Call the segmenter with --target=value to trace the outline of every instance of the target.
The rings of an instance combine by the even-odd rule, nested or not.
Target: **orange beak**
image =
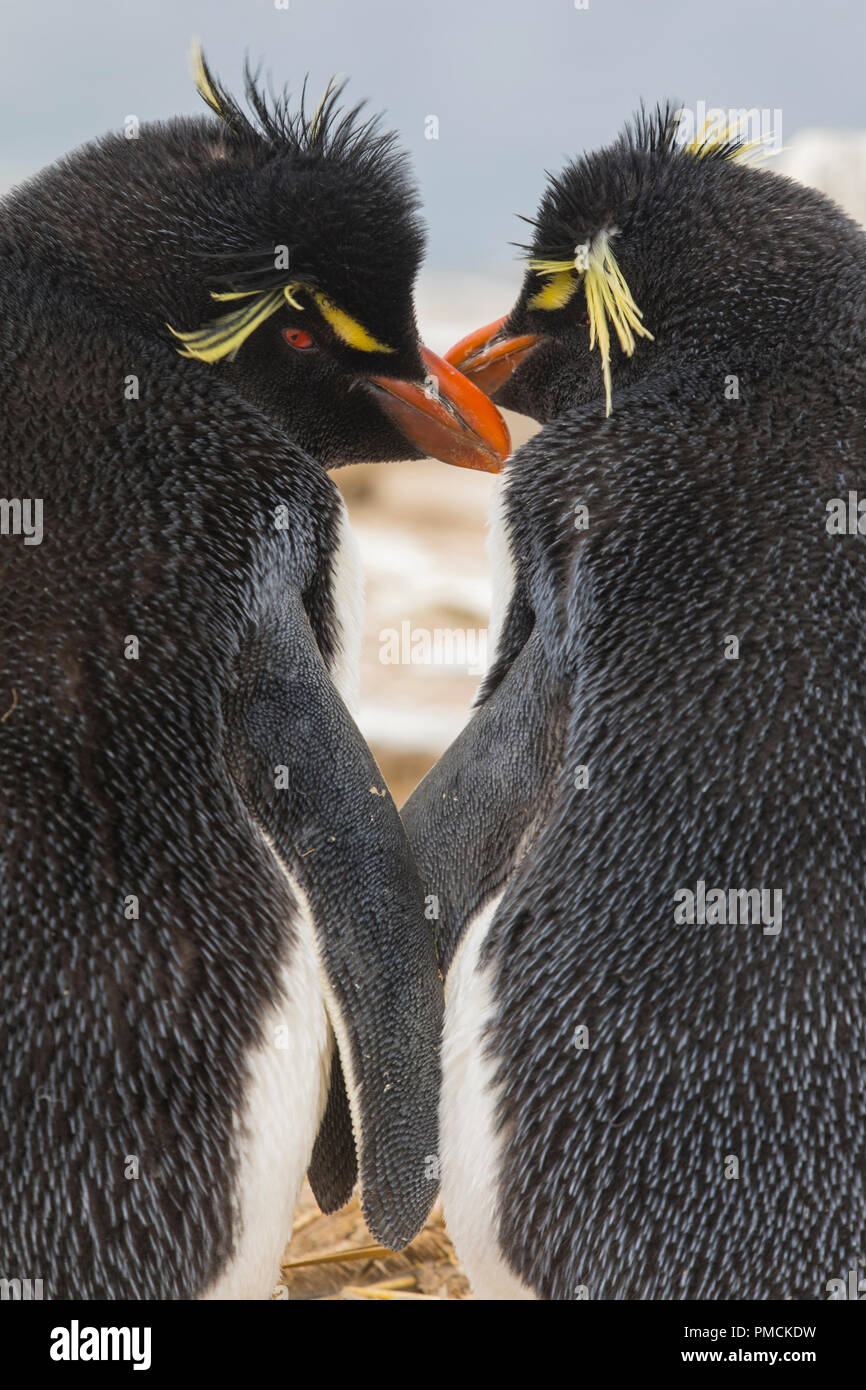
[[[498,410],[482,392],[446,361],[423,346],[419,349],[428,373],[428,385],[423,387],[414,383],[381,377],[370,378],[370,382],[375,386],[380,407],[411,442],[424,453],[458,466],[494,473],[499,473],[511,449],[509,432]]]
[[[512,337],[499,336],[508,315],[469,334],[453,346],[446,355],[446,360],[458,369],[489,396],[493,396],[519,365],[523,362],[539,340],[540,335],[530,334]]]

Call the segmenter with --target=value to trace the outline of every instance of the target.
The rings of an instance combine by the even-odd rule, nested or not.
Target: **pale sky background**
[[[525,237],[516,212],[533,213],[543,186],[543,170],[611,139],[642,97],[651,102],[670,96],[688,106],[781,108],[785,143],[806,126],[856,130],[866,125],[863,78],[866,25],[865,0],[733,0],[701,5],[692,0],[592,0],[580,11],[573,0],[288,0],[289,9],[278,9],[270,0],[0,0],[0,189],[135,113],[142,121],[204,110],[187,75],[190,38],[200,36],[209,60],[227,85],[237,86],[245,49],[281,84],[298,87],[308,70],[314,94],[334,72],[352,78],[348,95],[384,110],[413,156],[431,235],[427,265],[434,271],[464,270],[519,281],[510,242]],[[425,117],[439,118],[439,140],[425,140]]]

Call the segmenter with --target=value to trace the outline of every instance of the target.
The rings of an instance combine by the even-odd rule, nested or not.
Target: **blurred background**
[[[277,85],[299,86],[307,72],[314,95],[334,73],[350,78],[349,97],[383,110],[411,155],[424,201],[430,246],[417,294],[422,337],[440,353],[465,332],[506,312],[521,277],[515,246],[528,231],[515,215],[534,213],[546,170],[612,139],[638,104],[671,98],[684,107],[759,108],[786,146],[769,165],[823,189],[866,222],[866,115],[863,108],[864,0],[822,0],[821,5],[791,5],[789,0],[733,0],[703,8],[688,0],[341,0],[18,0],[2,0],[0,60],[0,193],[66,151],[135,115],[142,121],[204,110],[188,77],[187,56],[194,35],[225,84],[238,87],[245,51]],[[343,470],[336,476],[350,507],[368,577],[360,719],[399,804],[463,725],[479,678],[491,591],[483,534],[495,479],[430,462]],[[529,422],[511,419],[515,444],[528,437]]]

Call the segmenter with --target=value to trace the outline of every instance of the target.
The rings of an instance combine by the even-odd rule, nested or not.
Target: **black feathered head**
[[[405,454],[407,437],[419,452],[432,452],[452,462],[496,471],[509,447],[506,428],[481,395],[418,342],[412,291],[423,248],[415,194],[393,134],[382,132],[377,119],[362,119],[362,106],[340,109],[343,87],[332,82],[311,114],[303,92],[295,110],[286,94],[268,99],[250,70],[246,70],[247,111],[220,86],[197,46],[193,54],[194,77],[199,91],[220,122],[213,158],[246,170],[246,191],[207,261],[214,315],[191,329],[171,327],[182,355],[210,364],[232,364],[231,375],[239,387],[328,463]],[[306,405],[294,399],[288,419],[283,409],[286,352],[304,360],[299,381],[306,386]],[[351,394],[349,386],[364,385],[367,394]],[[404,437],[389,443],[395,423]],[[299,430],[299,413],[304,412],[307,428]]]
[[[194,75],[199,92],[220,121],[213,158],[248,171],[247,203],[235,207],[207,264],[212,296],[221,311],[195,331],[177,332],[185,353],[208,363],[234,357],[247,337],[284,305],[307,315],[350,351],[390,356],[415,345],[412,291],[423,250],[423,233],[417,217],[418,201],[393,134],[381,132],[377,119],[361,120],[362,106],[340,110],[343,86],[331,83],[312,114],[308,113],[305,91],[293,112],[287,93],[268,100],[248,66],[245,77],[249,113],[219,85],[198,47],[193,50]]]
[[[712,122],[687,143],[682,140],[680,114],[670,103],[650,114],[642,110],[611,147],[576,160],[550,179],[535,219],[523,287],[511,314],[469,335],[448,353],[448,359],[502,404],[545,420],[569,406],[600,399],[606,416],[615,408],[615,390],[654,372],[727,362],[750,367],[778,354],[799,328],[806,334],[820,289],[814,252],[821,239],[837,238],[846,220],[820,195],[752,165],[767,155],[772,137],[748,139],[739,120]]]
[[[179,371],[204,373],[229,385],[328,467],[348,462],[434,455],[465,466],[497,472],[510,445],[503,421],[484,395],[418,342],[412,293],[424,246],[417,197],[395,139],[357,106],[341,110],[342,88],[332,83],[312,112],[302,92],[299,102],[268,94],[247,66],[244,104],[224,90],[196,46],[193,55],[194,80],[210,111],[206,117],[142,126],[133,140],[112,134],[57,163],[25,187],[4,210],[17,240],[80,296],[100,303],[115,320],[162,342]]]

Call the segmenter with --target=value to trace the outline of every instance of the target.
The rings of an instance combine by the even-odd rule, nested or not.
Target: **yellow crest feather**
[[[190,72],[197,89],[205,101],[219,117],[223,118],[222,104],[212,84],[204,59],[200,40],[194,39],[192,45],[190,55]]]
[[[533,269],[539,270],[542,264],[548,268],[541,272],[550,277],[548,283],[539,290],[528,303],[528,309],[554,310],[565,306],[573,296],[578,287],[579,281],[573,273],[573,267],[567,262],[532,262]]]
[[[614,327],[622,351],[630,357],[635,351],[636,337],[654,338],[641,321],[643,317],[620,270],[610,246],[611,233],[601,232],[592,241],[575,247],[574,261],[530,260],[529,267],[541,276],[550,277],[549,282],[527,304],[528,309],[558,309],[568,303],[583,277],[590,328],[590,351],[598,344],[602,364],[607,416],[612,413],[612,384],[610,366],[610,324]]]
[[[264,293],[255,291],[237,292],[212,292],[211,297],[220,302],[246,300],[251,302],[218,317],[199,329],[183,332],[166,325],[170,331],[184,346],[178,349],[180,355],[211,363],[224,359],[232,361],[243,342],[287,301],[294,309],[303,311],[305,306],[295,298],[295,291],[304,290],[313,298],[322,315],[337,335],[349,346],[361,351],[391,353],[396,350],[378,341],[356,320],[342,310],[322,292],[297,281]]]
[[[372,335],[356,320],[336,305],[330,298],[320,291],[312,290],[312,295],[321,313],[337,336],[350,347],[365,352],[393,353],[395,349],[382,343]]]
[[[180,332],[167,325],[170,332],[185,345],[179,352],[182,356],[195,358],[207,363],[213,363],[224,358],[232,360],[247,337],[282,306],[284,299],[284,290],[278,289],[262,294],[253,294],[251,303],[217,318],[202,328],[188,332]],[[250,298],[245,295],[215,295],[214,298]]]
[[[740,136],[744,123],[742,114],[728,115],[725,120],[707,119],[694,139],[684,147],[686,152],[703,159],[728,145],[735,145],[725,156],[729,160],[743,163],[760,161],[780,151],[775,142],[777,134],[773,130],[736,145],[735,143]]]

